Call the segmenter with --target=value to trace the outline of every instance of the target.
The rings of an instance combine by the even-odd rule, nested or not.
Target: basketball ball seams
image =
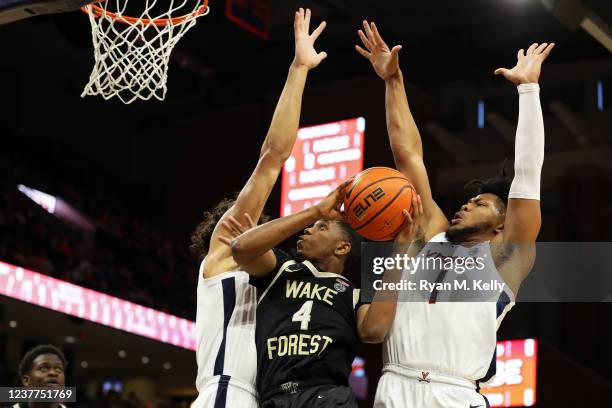
[[[346,220],[356,232],[365,238],[374,241],[391,241],[406,224],[404,217],[402,213],[403,209],[411,209],[411,201],[416,191],[410,180],[402,173],[395,169],[387,167],[372,167],[356,175],[344,197],[344,208]]]
[[[356,179],[352,183],[352,187],[345,194],[345,199],[349,199],[354,189],[358,186],[362,179],[372,172],[378,170],[384,170],[384,171],[402,174],[398,170],[388,167],[379,166],[375,167],[372,167],[365,170],[358,174]],[[406,181],[410,182],[410,180],[404,178]]]
[[[412,184],[408,184],[403,186],[387,204],[367,221],[363,224],[357,227],[354,227],[355,231],[358,231],[368,225],[387,209],[388,207],[392,205],[395,201],[401,194],[404,190],[408,188],[412,189]],[[382,180],[378,180],[377,182],[378,182]],[[371,183],[374,184],[376,183]]]
[[[376,238],[371,240],[380,241],[386,241],[394,239],[399,232],[406,226],[406,221],[404,220],[397,228],[390,233],[382,237]],[[416,191],[412,185],[411,186],[412,194],[417,195]],[[411,204],[410,214],[413,215],[414,209]]]
[[[374,185],[388,180],[397,179],[404,180],[409,183],[411,182],[407,179],[403,177],[395,176],[391,176],[389,177],[382,178],[374,181],[363,187],[353,198],[346,207],[345,212],[349,213],[353,204],[365,190]],[[352,188],[356,188],[357,187],[359,183],[354,183],[355,185],[356,186]],[[348,199],[348,193],[346,196],[347,196]]]

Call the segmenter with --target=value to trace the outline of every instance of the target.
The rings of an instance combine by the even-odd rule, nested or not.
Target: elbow
[[[290,157],[291,151],[287,150],[279,149],[273,146],[269,146],[264,150],[262,151],[260,156],[261,160],[272,164],[277,166],[282,167],[285,161]]]
[[[387,334],[386,330],[379,328],[362,328],[359,333],[361,341],[368,344],[378,344],[383,342]]]
[[[244,264],[246,260],[247,254],[244,241],[239,236],[232,241],[231,246],[231,252],[233,257],[236,262],[240,265]]]

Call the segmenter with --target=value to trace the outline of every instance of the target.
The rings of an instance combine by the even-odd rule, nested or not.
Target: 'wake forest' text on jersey
[[[359,341],[356,325],[356,311],[360,305],[359,293],[346,278],[337,274],[319,271],[309,260],[299,263],[282,251],[274,249],[277,260],[276,269],[265,278],[250,281],[259,289],[256,326],[256,342],[258,357],[257,387],[262,402],[276,394],[297,392],[306,387],[322,385],[347,385],[356,348]]]

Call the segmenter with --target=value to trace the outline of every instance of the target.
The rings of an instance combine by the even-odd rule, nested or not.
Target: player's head
[[[304,230],[297,243],[297,250],[299,255],[305,259],[312,261],[325,261],[334,258],[338,259],[342,263],[344,269],[348,267],[358,260],[360,251],[361,237],[345,221],[331,220],[325,220],[321,219],[316,222],[310,227]]]
[[[451,221],[451,225],[446,234],[448,239],[453,242],[469,241],[476,236],[482,239],[491,239],[503,230],[510,187],[511,183],[510,179],[506,177],[505,166],[505,160],[502,170],[498,176],[484,180],[478,179],[470,182],[464,187],[476,190],[476,195],[469,199],[467,203],[462,206]]]
[[[232,198],[224,198],[210,211],[204,212],[202,221],[196,228],[191,237],[192,244],[190,246],[191,251],[201,259],[205,257],[209,249],[210,240],[215,227],[219,222],[224,214],[233,206],[236,200],[236,197]],[[262,215],[259,220],[259,223],[266,223],[269,217],[266,215]]]
[[[39,388],[46,387],[65,387],[65,372],[67,365],[66,359],[62,351],[58,348],[52,345],[38,345],[26,353],[20,363],[18,370],[23,387],[35,387]]]

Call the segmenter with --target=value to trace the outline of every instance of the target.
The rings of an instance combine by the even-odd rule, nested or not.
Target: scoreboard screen
[[[496,374],[487,385],[481,385],[481,393],[486,396],[492,407],[526,407],[535,405],[536,399],[537,340],[533,339],[501,341],[497,343],[497,367]]]
[[[318,203],[343,181],[347,178],[360,172],[363,168],[363,150],[365,126],[365,119],[361,117],[299,129],[295,144],[290,157],[283,168],[281,198],[281,216],[289,215],[300,211]]]

